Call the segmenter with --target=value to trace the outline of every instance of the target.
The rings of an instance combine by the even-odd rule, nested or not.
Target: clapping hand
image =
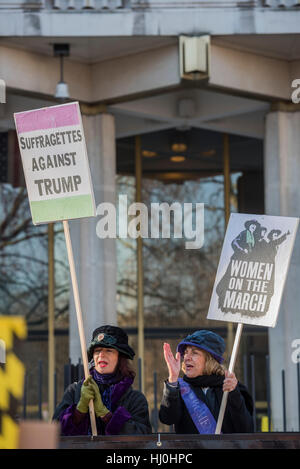
[[[164,351],[164,356],[168,369],[169,373],[168,382],[173,383],[177,382],[179,375],[181,367],[181,359],[180,354],[181,353],[177,352],[175,358],[168,343],[164,343],[163,349]]]

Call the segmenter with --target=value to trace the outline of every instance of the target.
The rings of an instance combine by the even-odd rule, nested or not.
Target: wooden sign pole
[[[47,107],[18,113],[14,113],[15,122],[21,155],[33,224],[51,223],[61,220],[63,223],[77,317],[85,379],[89,377],[88,361],[78,287],[68,222],[69,219],[76,219],[96,216],[96,210],[91,177],[79,103],[74,102],[60,105]],[[49,159],[54,161],[56,155],[49,155],[49,150],[45,144],[46,137],[50,139],[53,146],[53,152],[57,152],[54,147],[62,147],[65,154],[77,155],[68,169],[68,173],[62,176],[59,168],[53,172],[53,163],[50,168],[42,167],[44,180],[38,181],[35,172],[39,167],[36,158],[36,148],[39,148],[39,160],[44,162]],[[59,184],[60,190],[64,195],[63,199],[59,194],[46,191],[46,181],[48,176],[52,178],[53,184]],[[92,436],[97,435],[96,420],[93,399],[89,404],[89,411],[92,430]],[[66,127],[72,128],[68,139],[55,138],[52,142],[50,136],[59,135],[60,129],[64,136]],[[67,180],[71,182],[71,192],[63,187]],[[24,145],[23,138],[33,143],[28,146]],[[76,192],[76,202],[74,202],[73,188]],[[54,385],[49,381],[53,391]],[[41,135],[37,136],[37,131],[41,132]],[[64,201],[68,198],[68,204]],[[52,369],[54,364],[50,363]]]
[[[145,353],[144,326],[144,298],[143,263],[143,240],[140,235],[137,239],[137,283],[138,287],[137,294],[138,305],[137,303],[138,315],[137,317],[138,321],[138,356],[141,365],[140,372],[141,391],[144,392],[144,386],[145,382],[144,375],[144,358]],[[141,144],[141,139],[138,135],[135,140],[135,165],[136,187],[136,202],[138,203],[142,202],[142,167]]]
[[[54,244],[54,223],[49,223],[48,226],[48,403],[48,418],[51,423],[55,408],[54,397],[54,384],[55,362],[55,308],[54,299],[55,289]]]
[[[240,341],[243,327],[243,323],[238,323],[234,342],[231,356],[228,370],[231,374],[232,373],[234,369],[238,351]],[[220,408],[215,434],[220,434],[221,432],[222,425],[228,398],[228,391],[224,391],[223,395]]]
[[[89,377],[88,362],[86,344],[83,323],[81,307],[80,302],[78,285],[77,280],[74,260],[72,247],[70,234],[68,221],[64,219],[63,224],[65,237],[71,276],[77,318],[81,349],[84,371],[85,378]],[[89,411],[92,430],[92,435],[95,436],[97,435],[97,431],[94,408],[93,400],[91,400],[89,404]]]

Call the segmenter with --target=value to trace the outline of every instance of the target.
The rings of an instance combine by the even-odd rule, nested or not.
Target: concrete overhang
[[[2,36],[11,37],[15,36],[24,37],[38,36],[43,37],[49,37],[78,36],[78,31],[82,37],[92,36],[96,37],[115,36],[177,36],[183,33],[189,35],[208,34],[212,35],[253,34],[300,34],[300,11],[295,8],[288,9],[253,6],[210,6],[198,4],[194,2],[191,7],[185,8],[181,5],[175,4],[168,8],[148,4],[148,8],[142,8],[138,3],[134,9],[117,10],[105,13],[91,10],[64,10],[46,9],[26,11],[22,9],[2,9],[0,17],[0,30]]]
[[[109,52],[102,51],[109,42],[107,38],[90,38],[85,49],[89,62],[80,60],[79,47],[83,55],[84,51],[80,37],[73,40],[69,38],[49,38],[26,39],[22,37],[22,46],[13,38],[0,41],[0,62],[1,78],[5,80],[7,89],[16,92],[26,93],[45,98],[53,99],[54,90],[59,78],[59,60],[53,56],[52,45],[55,41],[64,42],[70,40],[71,56],[65,60],[64,73],[65,81],[68,83],[72,99],[87,103],[99,103],[112,104],[185,88],[208,88],[257,99],[291,101],[291,81],[300,75],[300,51],[291,58],[283,48],[282,54],[266,56],[264,50],[237,47],[239,39],[235,36],[235,44],[227,42],[221,38],[211,38],[210,76],[208,81],[183,81],[180,76],[178,38],[164,38],[151,49],[151,43],[145,43],[145,38],[137,39],[121,38],[111,46]],[[44,48],[48,53],[42,52]]]
[[[147,133],[184,126],[220,132],[227,132],[258,139],[264,139],[264,118],[273,102],[291,103],[292,84],[293,79],[300,77],[300,37],[291,35],[280,40],[280,36],[269,36],[259,49],[261,37],[245,36],[220,36],[211,38],[210,71],[209,79],[200,81],[182,80],[180,76],[178,38],[156,38],[153,42],[147,38],[22,38],[22,45],[19,38],[4,39],[0,40],[0,68],[10,97],[6,105],[1,105],[0,128],[13,128],[12,116],[14,112],[57,104],[53,95],[59,76],[59,61],[53,55],[53,42],[70,42],[71,56],[65,60],[64,77],[69,86],[72,100],[78,100],[82,105],[82,110],[87,113],[112,112],[116,119],[116,134],[118,138],[129,137],[138,133]],[[196,113],[188,119],[183,119],[178,113],[178,104],[181,99],[189,99],[194,102]]]

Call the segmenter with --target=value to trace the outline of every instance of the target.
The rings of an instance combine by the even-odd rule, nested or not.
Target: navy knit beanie
[[[186,346],[194,346],[204,350],[211,354],[220,364],[224,360],[222,356],[225,350],[225,343],[222,337],[215,333],[211,331],[205,330],[199,330],[187,336],[184,340],[180,342],[177,348],[177,352],[179,351],[182,356]]]

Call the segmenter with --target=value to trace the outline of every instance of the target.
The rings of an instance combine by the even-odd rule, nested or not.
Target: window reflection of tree
[[[28,327],[47,325],[48,307],[48,246],[47,225],[33,226],[29,206],[26,188],[14,188],[9,184],[0,184],[0,314],[25,316]],[[62,254],[61,244],[64,240],[61,227],[58,223],[55,227],[56,248],[58,255],[55,259],[56,273],[55,304],[56,308],[55,313],[57,322],[67,326],[67,318],[69,295],[69,285],[68,266]]]
[[[186,250],[184,246],[185,240],[163,239],[143,239],[144,298],[145,328],[187,327],[192,331],[200,327],[220,327],[220,321],[206,321],[208,308],[223,241],[225,228],[224,217],[224,205],[223,176],[216,177],[187,182],[181,185],[170,184],[166,185],[158,181],[143,179],[143,200],[149,207],[150,202],[205,202],[205,237],[204,246],[198,250]],[[131,238],[117,240],[118,293],[117,302],[119,324],[125,327],[136,327],[137,298],[136,241]],[[175,352],[179,337],[158,337],[154,339],[155,335],[145,339],[145,391],[151,412],[153,412],[154,402],[153,372],[156,372],[157,392],[156,399],[160,400],[164,381],[167,377],[167,370],[162,357],[163,342],[167,340]],[[133,177],[118,176],[118,194],[128,194],[128,205],[134,202],[135,182]],[[231,212],[237,211],[236,183],[238,175],[232,176]],[[169,428],[158,421],[158,431],[168,432]],[[137,336],[130,336],[131,345],[137,349]]]
[[[170,204],[176,202],[205,203],[205,239],[203,248],[193,250],[185,249],[185,239],[174,239],[171,232],[171,237],[167,239],[152,239],[148,238],[143,240],[144,301],[145,327],[166,326],[188,326],[199,325],[199,320],[204,326],[224,235],[223,180],[222,176],[194,181],[189,181],[182,184],[164,184],[155,180],[143,179],[143,202],[147,205],[149,214],[151,202],[166,202]],[[136,269],[136,241],[128,238],[118,240],[118,310],[120,323],[134,326],[136,317],[136,298],[137,292]],[[118,176],[119,194],[128,193],[128,205],[134,202],[134,178]],[[126,256],[121,252],[126,251]]]

